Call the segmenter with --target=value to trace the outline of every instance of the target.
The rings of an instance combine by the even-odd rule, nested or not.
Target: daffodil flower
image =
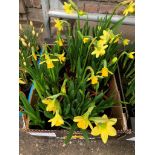
[[[96,77],[93,69],[91,66],[88,66],[85,71],[85,73],[87,69],[88,71],[88,68],[91,72],[91,77],[87,79],[87,81],[91,80],[91,84],[94,84],[92,85],[99,83],[98,78],[102,76],[100,76],[96,75]]]
[[[22,32],[23,29],[21,24],[19,24],[19,28]]]
[[[104,40],[105,44],[106,42],[107,44],[110,39],[110,33],[108,29],[107,31],[105,30],[104,29],[103,34],[104,35],[100,36],[100,39]]]
[[[83,40],[83,42],[84,44],[88,42],[89,40],[89,38],[88,37],[84,37]]]
[[[46,63],[47,64],[47,68],[49,69],[52,68],[50,69],[54,68],[53,60],[54,61],[60,61],[57,59],[51,59],[48,54],[45,54],[45,61],[40,62],[40,64]]]
[[[33,28],[32,33],[33,37],[35,34],[35,30]]]
[[[114,118],[108,119],[107,115],[103,115],[102,117],[103,121],[103,123],[96,123],[96,126],[92,129],[91,133],[94,137],[95,136],[101,135],[101,140],[102,138],[103,143],[106,143],[108,139],[108,136],[116,136],[117,133],[115,128],[112,126],[116,124],[117,120],[118,119]]]
[[[56,99],[52,99],[46,98],[42,100],[42,104],[43,103],[47,105],[46,110],[47,111],[53,111],[55,114],[56,111],[60,111],[60,104],[58,100]]]
[[[64,40],[59,38],[56,42],[59,46],[63,46]]]
[[[63,21],[58,19],[54,19],[55,25],[55,29],[56,27],[58,31],[62,31],[63,30],[63,26],[61,25],[63,25]]]
[[[123,41],[123,45],[126,46],[129,44],[130,40],[128,39],[124,39]]]
[[[33,26],[33,22],[31,20],[30,22],[30,26]]]
[[[103,67],[100,72],[97,73],[101,73],[101,76],[106,77],[108,77],[109,72],[111,74],[114,74],[110,71],[109,70],[107,67]]]
[[[91,80],[91,84],[93,85],[98,83],[99,81],[98,80],[98,76],[93,75],[89,78],[88,79],[87,81]]]
[[[76,122],[77,122],[77,126],[82,129],[87,129],[89,125],[91,129],[92,127],[92,125],[88,118],[95,106],[95,103],[92,103],[92,106],[89,107],[86,113],[85,112],[82,116],[78,116],[74,117],[73,121]]]
[[[107,42],[112,43],[114,40],[114,43],[117,43],[119,40],[119,35],[114,35],[113,31],[109,29],[103,31],[103,35],[99,37],[101,38],[100,39],[104,41],[104,45],[105,44],[109,43]]]
[[[135,4],[132,0],[130,3],[123,12],[123,13],[126,17],[129,13],[134,13],[135,9]]]
[[[66,13],[68,14],[72,14],[74,11],[74,9],[73,9],[71,4],[69,3],[64,2],[64,6],[63,7]]]
[[[66,61],[66,57],[63,55],[65,55],[64,51],[62,54],[57,54],[57,56],[61,64]]]
[[[128,54],[128,58],[133,59],[134,59],[134,53],[136,52],[131,52],[129,53]]]
[[[105,40],[101,39],[97,41],[97,47],[101,47],[106,44]]]
[[[27,47],[27,43],[24,41],[22,41],[22,45],[26,47]]]
[[[42,27],[40,31],[42,33],[44,30]]]
[[[25,84],[27,83],[23,80],[21,79],[23,78],[19,78],[19,84]]]
[[[105,45],[103,46],[99,46],[95,47],[95,50],[90,54],[92,55],[96,55],[96,58],[100,57],[98,56],[103,56],[105,54],[105,50],[108,46],[109,45]]]
[[[64,124],[64,121],[62,117],[57,110],[56,113],[54,117],[54,118],[51,119],[47,122],[51,122],[51,127],[56,126],[60,126]]]
[[[21,37],[20,36],[20,40],[23,42],[25,42],[25,39]]]
[[[37,58],[37,54],[36,56],[35,51],[33,45],[31,48],[32,51],[32,55],[36,62]]]
[[[75,116],[73,120],[74,122],[78,122],[77,125],[78,127],[82,129],[86,129],[88,126],[90,122],[87,117],[83,116],[77,116],[76,117]]]

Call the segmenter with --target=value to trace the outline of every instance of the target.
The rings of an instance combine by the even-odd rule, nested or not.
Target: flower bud
[[[118,58],[116,57],[114,57],[111,62],[113,64],[117,62]]]

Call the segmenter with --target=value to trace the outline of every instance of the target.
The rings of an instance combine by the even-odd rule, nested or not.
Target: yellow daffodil
[[[76,122],[77,122],[77,126],[82,129],[87,129],[88,126],[90,126],[90,128],[93,128],[88,118],[95,106],[95,103],[91,103],[93,104],[88,108],[87,112],[82,115],[83,116],[78,116],[74,117],[73,121]]]
[[[126,46],[129,44],[130,40],[128,39],[124,39],[123,41],[123,45]]]
[[[42,33],[44,30],[42,27],[40,31]]]
[[[37,59],[37,56],[34,51],[32,51],[32,55],[36,62]]]
[[[100,57],[98,56],[103,56],[105,54],[105,50],[108,46],[109,45],[105,45],[103,46],[99,46],[95,47],[95,50],[90,54],[92,55],[96,55],[96,58]]]
[[[113,64],[117,62],[118,60],[118,58],[116,57],[114,57],[111,62]]]
[[[136,52],[131,52],[129,53],[128,54],[128,58],[133,59],[134,59],[134,53]]]
[[[97,47],[101,47],[102,46],[106,43],[105,40],[100,39],[100,40],[97,41]]]
[[[22,41],[22,45],[26,47],[27,47],[27,43],[24,41]]]
[[[116,118],[108,119],[107,115],[103,115],[102,118],[104,122],[102,123],[96,123],[96,126],[92,129],[91,133],[94,137],[95,136],[101,135],[101,140],[102,138],[103,143],[106,143],[108,139],[108,136],[116,136],[117,133],[114,127],[112,126],[116,124],[117,120]]]
[[[33,26],[33,22],[31,20],[30,22],[30,26]]]
[[[57,110],[56,113],[54,117],[54,118],[51,119],[47,122],[51,122],[51,127],[56,126],[60,126],[64,124],[64,121],[62,117]]]
[[[84,37],[83,40],[83,42],[84,44],[88,42],[89,40],[89,38],[88,37]]]
[[[124,1],[123,1],[119,4],[124,5],[126,5],[130,3],[131,2],[133,2],[133,0],[126,0]]]
[[[101,38],[100,39],[104,41],[104,45],[105,44],[109,43],[107,42],[112,43],[112,42],[117,43],[119,40],[119,35],[114,35],[113,31],[109,29],[103,31],[103,35],[99,37]]]
[[[43,103],[47,105],[46,110],[47,111],[53,111],[55,114],[55,112],[60,110],[60,104],[58,100],[56,99],[51,99],[45,98],[47,99],[43,99],[42,102]]]
[[[60,54],[57,55],[60,62],[61,63],[65,62],[66,61],[66,57],[64,57],[65,53],[63,52],[64,53]]]
[[[77,124],[78,127],[82,129],[86,129],[88,126],[90,121],[89,121],[87,117],[83,116],[78,116],[74,117],[73,121],[75,122],[79,122]]]
[[[21,79],[23,78],[19,78],[19,84],[25,84],[27,83],[23,80]]]
[[[62,21],[58,19],[54,19],[55,25],[55,29],[56,27],[58,31],[62,31],[63,29],[63,21]]]
[[[32,33],[33,37],[35,34],[35,30],[33,28]]]
[[[108,29],[107,31],[105,30],[104,29],[103,34],[104,35],[100,36],[100,39],[104,40],[105,44],[106,42],[107,44],[110,39],[110,33]]]
[[[59,46],[63,46],[64,40],[59,38],[56,42]]]
[[[26,35],[24,35],[24,38],[27,40],[28,39]]]
[[[54,67],[54,65],[52,61],[52,59],[47,59],[46,62],[48,70],[49,69]]]
[[[21,31],[23,30],[22,26],[23,25],[19,24],[19,27]]]
[[[37,55],[35,54],[35,50],[33,46],[31,47],[32,53],[32,55],[36,62],[37,58]]]
[[[26,62],[23,62],[23,65],[26,66]]]
[[[23,42],[25,42],[25,39],[21,37],[20,36],[20,40]]]
[[[113,74],[111,71],[109,71],[107,67],[103,67],[101,71],[99,72],[103,75],[100,76],[107,77],[108,77],[108,73]]]
[[[43,61],[39,64],[42,64],[46,62],[48,70],[49,69],[51,68],[51,70],[54,66],[53,61],[60,61],[57,59],[51,59],[48,54],[45,54],[45,61]]]
[[[61,93],[66,94],[66,85],[67,79],[65,79],[61,87]]]
[[[119,36],[121,35],[117,34],[119,35],[114,35],[112,32],[111,37],[110,43],[114,42],[112,43],[118,43],[120,39]]]
[[[123,13],[126,17],[129,13],[134,13],[135,9],[135,3],[133,1],[131,2],[130,3],[123,12]]]
[[[98,80],[98,76],[92,75],[89,79],[88,77],[88,81],[91,80],[91,84],[93,84],[93,85],[98,83],[99,81]]]
[[[113,30],[108,29],[107,30],[103,30],[103,34],[104,35],[100,36],[100,39],[104,40],[105,44],[106,44],[111,40],[109,39],[113,39],[115,36],[112,31]]]
[[[63,7],[66,13],[68,14],[72,14],[74,10],[72,7],[73,6],[69,3],[64,2],[64,6]]]

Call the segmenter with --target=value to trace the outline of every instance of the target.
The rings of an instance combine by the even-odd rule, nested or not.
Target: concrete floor
[[[98,139],[99,140],[91,140],[89,141],[91,142],[87,143],[83,140],[72,140],[68,145],[64,146],[63,140],[58,139],[54,139],[46,137],[38,137],[32,136],[22,131],[20,131],[19,134],[19,139],[20,137],[19,143],[20,151],[19,149],[20,155],[134,155],[135,153],[135,143],[130,141],[123,140],[109,139],[108,143],[106,145],[102,143],[102,141]]]

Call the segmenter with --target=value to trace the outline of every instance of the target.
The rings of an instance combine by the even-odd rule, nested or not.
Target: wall
[[[113,9],[121,0],[74,0],[74,2],[76,2],[78,4],[79,8],[87,12],[96,13],[111,13]],[[19,0],[20,2],[19,12],[20,14],[20,21],[33,20],[31,21],[42,22],[43,20],[41,6],[40,0]],[[122,13],[121,12],[121,10],[119,10],[115,13],[118,14]]]
[[[43,23],[43,18],[42,13],[41,4],[40,0],[19,0],[20,3],[19,8],[19,15],[20,23],[25,23],[31,20],[35,23],[35,26],[39,25]],[[116,5],[123,0],[74,0],[74,1],[79,7],[81,9],[87,12],[96,13],[111,13]],[[135,27],[133,26],[122,26],[121,30],[124,36],[130,39],[134,40]],[[122,12],[122,10],[120,9],[115,13],[117,14],[121,14]],[[96,23],[92,22],[92,26],[93,25]],[[61,0],[63,2],[67,0]]]

